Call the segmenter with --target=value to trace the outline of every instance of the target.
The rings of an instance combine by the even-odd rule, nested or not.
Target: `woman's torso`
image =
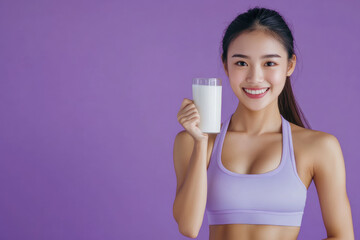
[[[280,163],[282,150],[282,133],[267,134],[263,136],[255,137],[251,138],[247,137],[245,142],[244,135],[234,132],[228,131],[225,136],[221,156],[222,163],[225,168],[233,172],[243,174],[258,174],[268,172],[277,168]],[[270,240],[274,239],[279,240],[283,239],[290,240],[296,240],[301,227],[293,226],[263,225],[253,224],[223,224],[221,225],[209,225],[209,234],[210,240],[230,240],[235,239],[250,240],[259,240],[265,239]],[[312,168],[311,149],[307,147],[316,131],[303,128],[289,122],[291,127],[291,131],[295,160],[296,158],[296,166],[299,177],[307,189],[311,183],[313,176]],[[217,134],[209,134],[207,161],[207,168],[209,167],[210,159],[214,146],[214,144]],[[234,145],[237,142],[248,143]]]

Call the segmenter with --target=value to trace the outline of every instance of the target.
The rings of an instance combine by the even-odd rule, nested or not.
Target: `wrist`
[[[195,144],[198,145],[206,145],[207,147],[208,141],[208,137],[206,137],[199,139],[195,139]]]

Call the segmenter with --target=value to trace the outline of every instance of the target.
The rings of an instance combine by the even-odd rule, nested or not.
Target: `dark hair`
[[[222,42],[222,50],[223,52],[221,56],[223,63],[227,65],[227,60],[228,48],[231,42],[243,32],[251,32],[255,30],[263,31],[271,35],[281,42],[281,43],[286,49],[288,56],[288,61],[294,55],[294,42],[292,33],[282,16],[274,10],[265,8],[255,7],[250,9],[246,12],[239,15],[232,21],[225,31]],[[289,121],[299,126],[304,127],[303,120],[306,124],[306,128],[311,128],[309,123],[298,105],[293,93],[289,75],[287,76],[284,88],[283,89],[278,98],[278,104],[279,110],[282,116]]]

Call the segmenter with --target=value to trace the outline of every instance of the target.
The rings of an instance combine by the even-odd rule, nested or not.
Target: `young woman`
[[[204,134],[198,127],[200,116],[192,100],[184,99],[177,115],[178,121],[185,129],[176,135],[174,146],[174,164],[177,180],[176,196],[173,207],[173,214],[181,233],[186,236],[196,238],[202,224],[205,210],[208,216],[210,239],[219,240],[231,239],[252,240],[296,240],[299,233],[306,199],[307,190],[313,179],[317,190],[328,239],[354,239],[351,210],[346,190],[344,161],[340,145],[336,137],[327,133],[310,129],[306,120],[307,128],[303,123],[304,116],[296,103],[292,90],[290,79],[296,64],[292,34],[283,18],[274,10],[256,7],[236,17],[227,28],[222,41],[222,61],[232,89],[239,101],[236,111],[221,124],[221,132],[217,134]]]

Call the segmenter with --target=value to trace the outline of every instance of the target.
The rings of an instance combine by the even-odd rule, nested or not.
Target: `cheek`
[[[264,80],[272,85],[281,85],[285,82],[286,78],[286,75],[281,71],[273,70],[275,71],[270,71],[264,72]],[[247,75],[246,71],[229,71],[229,79],[231,84],[235,86],[236,85],[238,85],[246,79]]]
[[[271,84],[274,85],[279,85],[279,86],[283,84],[286,79],[286,74],[285,77],[282,71],[271,71],[266,74],[265,79],[267,81]]]
[[[245,80],[247,75],[247,72],[243,70],[242,71],[235,68],[230,67],[229,70],[229,80],[235,84],[235,83],[239,83]]]

